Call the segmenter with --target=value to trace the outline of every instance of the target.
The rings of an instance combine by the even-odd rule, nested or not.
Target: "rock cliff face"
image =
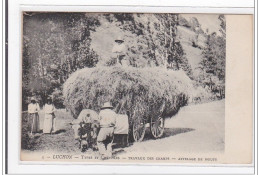
[[[222,77],[217,77],[221,74],[216,73],[220,69],[223,73],[225,58],[225,34],[222,32],[225,31],[225,22],[224,17],[216,15],[196,15],[182,14],[184,15],[179,15],[179,19],[177,27],[176,36],[176,40],[179,41],[181,46],[183,50],[184,56],[187,60],[192,70],[192,75],[195,79],[202,76],[202,79],[206,79],[209,77],[205,73],[214,72],[211,78],[216,78],[222,80]],[[218,70],[215,70],[216,67]]]
[[[202,52],[202,48],[205,47],[205,42],[206,38],[202,34],[198,34],[195,32],[186,27],[182,26],[178,26],[177,29],[177,37],[179,40],[183,48],[185,54],[193,70],[195,70],[198,66],[198,65],[201,60]]]
[[[193,21],[197,21],[197,23],[192,25],[192,21],[188,21],[180,15],[180,21],[178,26],[177,27],[177,39],[180,43],[183,49],[183,51],[188,61],[188,64],[190,64],[194,76],[198,76],[199,72],[198,67],[199,69],[199,64],[202,60],[202,51],[206,46],[206,36],[204,32],[200,27],[200,25],[198,21],[193,19]]]

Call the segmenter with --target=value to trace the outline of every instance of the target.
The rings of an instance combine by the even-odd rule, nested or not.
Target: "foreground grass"
[[[72,118],[69,113],[62,109],[63,110],[58,110],[55,112],[56,118],[56,124],[57,132],[54,134],[36,134],[33,136],[29,136],[27,139],[25,132],[26,129],[28,124],[26,119],[27,117],[27,113],[22,114],[22,126],[23,130],[22,139],[22,149],[34,151],[53,151],[70,153],[73,152],[73,153],[80,152],[79,148],[79,144],[77,140],[74,139],[74,135],[73,130],[69,124],[71,122]],[[40,114],[40,128],[43,128],[44,118],[44,114],[41,110]]]

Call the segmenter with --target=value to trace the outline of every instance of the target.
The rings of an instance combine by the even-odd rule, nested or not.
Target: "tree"
[[[185,56],[180,42],[176,40],[177,25],[179,24],[179,15],[173,14],[138,14],[116,13],[112,14],[84,13],[25,13],[23,21],[23,80],[23,107],[26,108],[26,97],[36,94],[43,104],[47,96],[52,95],[55,101],[61,107],[62,99],[60,98],[63,84],[72,73],[85,67],[93,67],[98,64],[109,62],[109,59],[111,51],[110,47],[103,48],[92,47],[98,34],[101,38],[105,36],[102,32],[108,32],[106,37],[111,41],[104,46],[111,46],[114,41],[113,37],[108,35],[112,33],[114,37],[119,34],[124,36],[127,48],[126,55],[130,62],[130,65],[135,67],[158,66],[176,70],[183,69],[189,76],[191,73],[191,69]],[[96,46],[102,45],[102,39],[99,38],[99,42]],[[113,65],[113,61],[108,64]]]
[[[225,21],[224,16],[220,16],[219,19],[221,22],[221,28],[220,30],[222,31],[220,36],[218,35],[214,32],[210,34],[207,35],[206,47],[204,48],[203,53],[203,58],[200,64],[201,64],[201,69],[202,69],[204,73],[202,74],[201,81],[204,85],[205,86],[209,86],[212,91],[216,91],[216,89],[224,89],[225,85],[225,69],[226,49],[225,28]]]
[[[91,41],[90,36],[90,32],[95,30],[95,28],[99,25],[98,18],[94,14],[89,16],[82,13],[24,13],[23,40],[23,93],[26,96],[30,96],[34,94],[39,95],[43,104],[47,96],[52,95],[53,91],[61,90],[62,85],[72,72],[84,67],[93,67],[97,62],[97,55],[89,47]],[[26,105],[26,101],[23,100],[23,109]]]

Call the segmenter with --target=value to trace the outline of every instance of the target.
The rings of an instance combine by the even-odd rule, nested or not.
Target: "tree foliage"
[[[204,48],[203,53],[203,58],[200,64],[201,64],[201,69],[203,70],[203,74],[201,74],[200,80],[203,85],[209,87],[211,91],[214,91],[225,88],[225,69],[226,51],[225,20],[224,22],[225,18],[221,15],[220,14],[219,19],[221,22],[221,27],[220,31],[221,35],[218,35],[214,32],[210,34],[207,35],[206,47]]]
[[[113,65],[110,59],[111,49],[116,35],[123,35],[127,49],[126,55],[132,67],[161,67],[165,69],[183,70],[192,78],[191,67],[186,57],[181,44],[176,38],[177,26],[181,23],[185,24],[191,30],[195,30],[199,23],[195,17],[189,22],[182,18],[176,14],[138,14],[116,13],[101,14],[97,13],[30,13],[23,14],[23,43],[22,82],[23,109],[26,109],[28,97],[33,96],[37,96],[40,102],[44,103],[47,96],[52,95],[57,107],[63,107],[62,90],[63,84],[70,76],[74,71],[87,67],[93,67],[104,64],[110,61],[109,65]],[[213,71],[211,74],[224,81],[224,71],[222,67],[225,63],[225,55],[223,49],[225,50],[225,41],[223,37],[208,35],[207,46],[204,51],[204,59],[200,65],[205,66],[205,71]],[[225,34],[225,20],[224,16],[220,16],[221,28],[223,35]]]
[[[34,95],[39,96],[41,102],[43,103],[48,95],[52,95],[53,92],[59,91],[61,92],[62,85],[72,72],[73,72],[84,67],[93,67],[97,62],[97,56],[89,47],[91,41],[90,32],[95,30],[95,27],[99,25],[98,20],[93,16],[86,16],[81,13],[76,13],[72,14],[68,13],[24,13],[23,40],[23,99],[29,96]]]

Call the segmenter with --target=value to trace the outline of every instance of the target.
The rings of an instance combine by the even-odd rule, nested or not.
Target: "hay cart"
[[[156,139],[162,137],[164,132],[165,118],[174,116],[177,113],[179,109],[187,103],[187,84],[183,80],[182,82],[183,76],[175,72],[161,69],[162,68],[141,68],[113,66],[109,67],[103,67],[85,68],[74,73],[70,77],[65,83],[63,88],[64,102],[65,106],[72,112],[73,116],[78,116],[78,112],[83,108],[89,109],[91,105],[93,110],[99,111],[101,106],[107,101],[110,101],[115,108],[116,113],[121,114],[125,114],[129,111],[128,120],[129,118],[128,127],[129,131],[127,133],[133,141],[139,142],[144,139],[146,128],[149,124],[151,136]]]
[[[133,141],[138,142],[142,141],[144,138],[146,130],[146,126],[149,125],[150,135],[155,139],[162,137],[164,132],[165,124],[165,120],[166,118],[174,116],[179,110],[182,106],[186,105],[188,99],[186,95],[182,93],[175,98],[174,103],[176,104],[173,108],[166,112],[166,111],[152,115],[148,117],[138,117],[134,120],[130,126],[130,133],[133,140]]]
[[[148,120],[143,118],[139,120],[138,119],[134,121],[130,129],[131,133],[130,133],[134,141],[138,142],[142,141],[145,135],[146,127],[148,123],[149,126],[151,135],[156,139],[161,137],[163,134],[164,130],[165,118],[161,116],[157,117],[152,117],[152,116],[148,118]]]
[[[128,145],[128,142],[129,134],[132,141],[139,142],[141,142],[143,139],[145,135],[146,130],[146,126],[149,125],[151,135],[156,139],[162,136],[164,131],[164,125],[165,119],[162,117],[155,118],[150,116],[149,121],[146,121],[143,117],[142,120],[136,120],[130,125],[127,118],[124,122],[120,122],[120,123],[116,125],[121,125],[119,130],[122,130],[120,131],[119,132],[116,126],[115,130],[115,142],[118,142],[119,144],[123,144],[119,142],[124,142],[123,145],[125,145],[126,141]],[[118,118],[123,118],[120,116],[125,116],[120,114]],[[125,128],[124,130],[124,132],[121,131],[123,131],[121,128]],[[127,130],[125,127],[129,127],[128,128]],[[126,120],[127,122],[127,123],[125,122]],[[127,137],[127,142],[126,140]]]

